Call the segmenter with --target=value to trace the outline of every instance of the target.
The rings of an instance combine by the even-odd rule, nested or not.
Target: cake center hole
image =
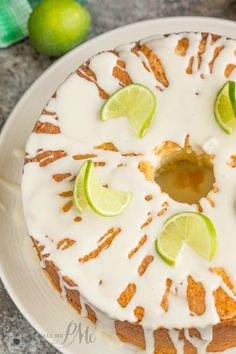
[[[202,197],[206,197],[213,188],[215,181],[212,162],[209,155],[205,154],[197,154],[192,151],[187,153],[184,149],[174,153],[170,153],[162,159],[160,167],[155,172],[155,182],[160,186],[161,190],[169,195],[173,199],[178,202],[192,204],[198,203]]]

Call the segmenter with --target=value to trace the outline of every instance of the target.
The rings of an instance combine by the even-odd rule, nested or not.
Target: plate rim
[[[96,36],[90,39],[58,59],[53,63],[33,82],[19,99],[6,120],[2,128],[0,135],[0,151],[3,142],[6,137],[8,132],[8,128],[16,118],[18,112],[27,100],[31,93],[39,87],[41,83],[51,72],[56,71],[58,66],[60,65],[76,52],[78,51],[85,50],[93,45],[97,41],[112,35],[117,36],[119,32],[123,32],[131,30],[138,26],[153,26],[158,23],[165,22],[166,24],[169,22],[175,22],[177,27],[179,23],[183,22],[190,26],[194,24],[200,26],[204,24],[221,27],[230,27],[235,26],[235,39],[236,37],[236,22],[233,20],[223,18],[219,18],[198,16],[169,16],[171,17],[156,18],[147,20],[139,21],[112,29]],[[13,302],[21,313],[30,324],[40,335],[44,332],[42,326],[38,323],[36,318],[32,316],[26,305],[21,301],[8,278],[7,274],[4,270],[3,262],[0,257],[0,277],[7,292]],[[59,351],[60,351],[52,342],[49,338],[42,337],[45,339]],[[65,348],[62,352],[65,353],[72,353]]]

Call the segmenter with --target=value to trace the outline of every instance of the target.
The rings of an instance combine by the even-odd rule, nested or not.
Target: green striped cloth
[[[28,31],[27,27],[28,19],[33,8],[43,0],[0,0],[0,48],[3,48],[23,39],[28,35]],[[84,5],[85,0],[76,0]]]

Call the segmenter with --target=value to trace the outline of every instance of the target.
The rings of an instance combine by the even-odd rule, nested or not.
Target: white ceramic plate
[[[21,200],[19,183],[21,179],[22,161],[23,156],[21,152],[36,120],[47,101],[53,93],[55,89],[66,77],[72,71],[81,63],[92,55],[104,49],[111,49],[120,44],[142,38],[150,35],[184,31],[207,31],[236,38],[236,23],[224,20],[207,18],[185,17],[181,18],[170,18],[146,21],[116,29],[99,36],[82,45],[60,59],[49,68],[29,89],[20,100],[11,114],[2,132],[0,139],[0,275],[10,295],[17,306],[34,328],[48,340],[52,342],[57,334],[65,334],[66,329],[71,320],[80,323],[80,317],[58,296],[44,276],[40,268],[39,263],[32,249],[32,245],[26,230],[21,212]],[[127,346],[112,346],[104,337],[97,334],[95,343],[87,345],[84,338],[80,344],[78,335],[71,345],[59,349],[64,353],[99,354],[121,354],[134,353],[134,349]],[[92,333],[95,328],[89,329]]]

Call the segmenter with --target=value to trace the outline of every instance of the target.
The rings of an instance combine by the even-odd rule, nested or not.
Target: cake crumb
[[[59,183],[60,182],[61,182],[65,179],[71,176],[71,173],[64,173],[60,174],[54,174],[52,177],[55,181]]]
[[[63,209],[64,212],[68,212],[72,207],[73,205],[73,201],[71,200],[65,204],[62,209]]]
[[[134,310],[134,315],[136,316],[137,320],[137,322],[141,322],[144,316],[144,308],[140,306],[137,306]]]
[[[72,156],[74,160],[80,160],[94,158],[98,156],[96,154],[92,154],[92,153],[90,154],[80,154]]]
[[[76,242],[75,240],[67,238],[66,238],[62,240],[57,243],[57,249],[64,250],[74,245]]]
[[[74,219],[75,222],[79,222],[83,219],[79,216],[76,216]]]
[[[189,46],[189,39],[185,37],[183,37],[183,38],[179,40],[177,45],[175,49],[175,53],[180,56],[185,56],[188,48]]]
[[[108,249],[111,245],[115,237],[121,232],[121,228],[113,229],[108,230],[111,235],[102,242],[96,249],[92,251],[88,254],[80,258],[79,257],[79,262],[84,263],[90,261],[90,260],[98,257],[101,252],[105,249]],[[112,234],[111,231],[110,230],[112,230]],[[104,237],[106,235],[105,233]],[[108,236],[108,233],[107,234]]]
[[[141,229],[145,228],[147,226],[152,222],[153,218],[151,216],[149,217],[148,217],[146,221],[141,225]]]
[[[128,257],[129,259],[132,258],[135,253],[137,253],[137,252],[144,244],[147,240],[147,235],[144,235],[139,241],[138,245],[133,249],[129,252]]]
[[[118,150],[115,145],[111,142],[105,142],[100,145],[93,147],[96,149],[100,149],[106,151],[118,152]]]
[[[146,201],[149,201],[153,199],[153,197],[150,193],[149,195],[146,195],[145,198]]]
[[[73,192],[71,191],[67,191],[59,193],[59,196],[64,197],[72,197],[73,196]]]
[[[126,308],[129,303],[134,295],[136,291],[136,285],[134,283],[130,283],[123,292],[122,292],[117,300],[121,307]]]
[[[148,267],[154,259],[155,258],[151,255],[147,255],[143,260],[138,269],[138,272],[141,277],[146,271]]]
[[[97,161],[95,162],[94,163],[94,167],[103,167],[107,164],[105,162],[101,161]]]
[[[161,303],[161,305],[160,305],[165,312],[167,312],[169,308],[169,302],[168,300],[169,296],[172,283],[173,282],[169,279],[166,279],[166,287]]]

